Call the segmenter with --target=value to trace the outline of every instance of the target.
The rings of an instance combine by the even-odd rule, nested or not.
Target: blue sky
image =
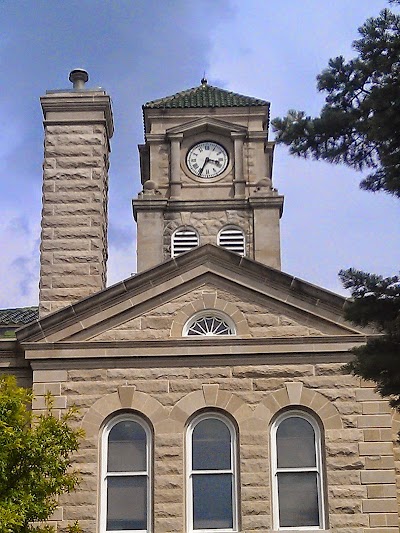
[[[376,15],[388,4],[383,0],[335,0],[334,5],[320,0],[206,0],[199,2],[184,0],[28,0],[1,0],[0,5],[1,34],[0,39],[0,60],[3,72],[0,99],[0,202],[2,215],[0,219],[0,308],[37,304],[38,288],[43,132],[39,98],[46,90],[71,87],[67,76],[74,67],[83,67],[89,71],[89,86],[103,86],[112,97],[115,125],[111,157],[108,285],[135,273],[135,230],[130,201],[140,190],[137,145],[143,141],[141,106],[144,102],[198,85],[204,71],[210,84],[271,101],[271,116],[282,116],[290,107],[317,115],[324,97],[316,92],[316,76],[327,64],[329,58],[340,54],[352,58],[351,42],[357,37],[357,29],[367,17]],[[277,147],[273,183],[286,198],[282,224],[282,262],[284,271],[335,291],[341,290],[337,275],[338,269],[352,266],[386,275],[396,274],[400,261],[398,201],[386,195],[366,193],[357,189],[361,175],[347,168],[298,159],[288,155],[286,147]]]

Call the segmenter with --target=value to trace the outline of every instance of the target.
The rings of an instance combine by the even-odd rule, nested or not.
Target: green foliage
[[[69,411],[59,419],[53,415],[51,397],[47,397],[47,408],[41,416],[34,416],[29,408],[32,398],[31,391],[17,386],[15,378],[10,376],[0,376],[0,533],[49,533],[53,531],[49,526],[32,523],[47,521],[57,506],[57,496],[73,490],[78,481],[77,473],[71,470],[71,453],[77,450],[81,432],[70,427],[70,420],[74,413]],[[77,524],[71,532],[78,533]]]
[[[385,8],[376,18],[369,18],[359,30],[360,38],[353,43],[353,47],[358,53],[357,57],[347,62],[340,56],[330,60],[329,65],[317,78],[317,89],[326,93],[326,102],[319,117],[312,118],[301,111],[290,110],[286,117],[273,119],[272,124],[277,134],[276,142],[288,145],[292,154],[324,160],[333,163],[342,163],[360,171],[368,169],[372,172],[360,183],[361,188],[372,191],[384,191],[400,198],[400,17]],[[372,326],[382,335],[369,338],[366,345],[352,350],[355,356],[354,360],[345,366],[345,370],[366,379],[375,381],[381,395],[389,398],[391,405],[400,411],[400,278],[396,276],[387,278],[352,269],[340,271],[339,275],[345,287],[351,290],[353,300],[346,305],[345,316],[349,321],[362,326]],[[391,4],[400,5],[400,0],[390,0]]]
[[[358,56],[348,62],[341,56],[331,59],[327,68],[317,78],[317,89],[326,93],[326,103],[317,118],[307,117],[305,112],[290,110],[285,118],[276,118],[271,122],[277,134],[276,141],[288,145],[292,154],[324,160],[333,163],[342,163],[360,171],[370,169],[370,174],[360,182],[361,188],[372,191],[383,191],[400,197],[400,17],[386,8],[375,18],[369,18],[359,30],[360,38],[353,42],[353,48],[358,52]],[[398,4],[399,0],[391,2]]]
[[[351,350],[355,356],[353,360],[345,366],[345,370],[368,380],[376,381],[378,392],[384,397],[389,398],[391,406],[400,410],[400,276],[395,276],[386,278],[352,269],[340,271],[339,275],[345,287],[351,290],[353,300],[348,303],[345,309],[345,318],[356,324],[363,326],[369,325],[374,327],[384,335],[370,338],[365,345]]]

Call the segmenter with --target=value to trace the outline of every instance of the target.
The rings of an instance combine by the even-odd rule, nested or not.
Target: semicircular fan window
[[[236,333],[234,325],[228,318],[211,312],[203,313],[191,318],[184,329],[184,335],[189,336],[206,336],[229,335],[235,335]]]

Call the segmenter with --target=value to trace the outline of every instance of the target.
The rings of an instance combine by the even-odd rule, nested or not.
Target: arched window
[[[180,228],[173,233],[171,240],[171,257],[175,257],[196,247],[199,246],[199,236],[197,232],[194,228],[190,227],[183,227],[185,228]]]
[[[148,532],[150,528],[151,484],[151,433],[149,427],[142,419],[135,415],[126,413],[114,417],[104,428],[102,438],[102,470],[101,505],[101,532]]]
[[[245,253],[245,239],[243,230],[241,228],[234,226],[230,226],[222,228],[218,235],[218,245],[238,254],[244,257]]]
[[[322,453],[321,448],[321,432],[318,424],[314,417],[305,412],[300,411],[288,411],[278,416],[272,428],[272,443],[271,450],[273,485],[274,523],[275,529],[325,529],[324,510]]]
[[[226,315],[220,312],[216,312],[215,310],[207,310],[196,314],[188,320],[183,329],[183,336],[209,336],[232,335],[236,335],[236,329],[232,320]]]
[[[188,493],[187,502],[188,530],[193,531],[215,530],[228,531],[237,531],[237,481],[236,432],[233,424],[225,417],[217,413],[208,412],[196,417],[190,425],[187,432],[187,481]]]

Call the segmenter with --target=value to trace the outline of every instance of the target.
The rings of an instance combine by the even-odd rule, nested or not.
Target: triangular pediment
[[[344,298],[279,271],[215,246],[207,244],[132,277],[86,299],[41,319],[18,331],[17,336],[20,343],[31,346],[36,343],[52,345],[113,343],[116,349],[125,342],[160,342],[187,341],[182,335],[182,327],[187,316],[201,309],[221,309],[239,323],[246,321],[245,327],[239,328],[236,342],[267,342],[282,339],[307,342],[311,339],[341,339],[347,336],[358,336],[364,340],[366,332],[346,323],[342,317]]]
[[[181,124],[167,130],[167,136],[179,134],[188,135],[192,135],[204,132],[212,132],[221,134],[240,133],[244,135],[247,133],[247,128],[243,126],[211,117],[204,117]]]

